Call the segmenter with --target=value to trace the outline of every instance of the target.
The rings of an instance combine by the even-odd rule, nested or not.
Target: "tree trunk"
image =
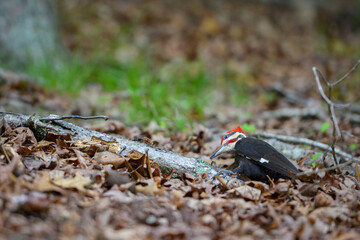
[[[53,0],[0,0],[0,64],[5,65],[3,64],[19,67],[23,67],[32,62],[38,63],[46,60],[48,56],[54,56],[60,45],[58,36],[57,17],[55,1]]]

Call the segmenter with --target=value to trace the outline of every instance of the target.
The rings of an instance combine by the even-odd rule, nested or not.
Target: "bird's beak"
[[[211,159],[212,159],[221,154],[225,149],[225,144],[224,144],[220,146],[213,154],[210,158]]]

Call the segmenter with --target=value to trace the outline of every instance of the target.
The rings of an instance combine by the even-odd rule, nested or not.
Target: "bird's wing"
[[[262,140],[254,138],[244,138],[236,143],[235,147],[237,154],[243,155],[253,161],[257,164],[267,168],[275,172],[277,172],[288,177],[293,177],[288,173],[290,172],[295,174],[299,172],[297,168],[282,154],[270,145]]]

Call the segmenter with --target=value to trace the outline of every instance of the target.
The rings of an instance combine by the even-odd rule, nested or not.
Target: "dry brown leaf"
[[[0,171],[0,183],[4,182],[8,179],[13,179],[14,176],[13,173],[14,170],[24,168],[24,166],[21,160],[21,156],[16,152],[14,148],[5,146],[2,151],[4,151],[7,153],[8,157],[12,158],[10,162],[6,165],[5,166],[1,166]]]
[[[47,154],[42,150],[37,150],[39,151],[36,151],[33,153],[34,157],[35,157],[41,160],[45,163],[50,162],[53,157],[51,155]]]
[[[323,192],[319,192],[315,197],[314,204],[315,208],[324,207],[329,206],[333,201],[333,199],[327,194]]]
[[[91,196],[96,195],[96,193],[95,192],[85,188],[86,186],[90,185],[92,181],[88,178],[83,176],[83,175],[78,172],[77,172],[74,177],[65,178],[59,177],[53,179],[52,182],[58,186],[68,189],[76,189],[79,191]]]
[[[261,195],[261,191],[258,189],[251,187],[247,185],[243,185],[241,186],[227,191],[227,193],[231,195],[229,196],[236,197],[240,197],[255,201],[259,200]]]
[[[127,129],[123,122],[112,120],[110,120],[106,122],[99,125],[95,125],[91,127],[91,129],[97,131],[105,133],[109,133],[122,134],[126,135],[127,133]]]
[[[37,149],[45,149],[51,151],[53,151],[55,149],[52,145],[54,144],[54,142],[43,140],[41,140],[41,141],[37,143],[36,148]]]
[[[93,158],[97,163],[105,165],[110,164],[112,164],[116,170],[118,168],[126,162],[124,161],[129,159],[120,155],[107,151],[103,152],[96,152]]]
[[[315,209],[314,211],[309,214],[309,217],[312,219],[317,220],[315,219],[320,218],[324,221],[326,221],[325,219],[329,220],[327,221],[331,221],[337,219],[338,219],[342,221],[347,221],[351,218],[349,217],[350,213],[350,210],[346,207],[340,206],[336,206],[338,207],[323,207]]]
[[[50,177],[50,175],[48,171],[38,171],[37,174],[37,176],[34,182],[35,183],[29,184],[31,183],[26,184],[26,186],[33,190],[44,192],[55,191],[60,193],[64,193],[64,191],[60,188],[52,183]]]
[[[87,169],[88,168],[86,164],[86,160],[87,161],[82,155],[82,152],[78,151],[80,150],[73,149],[76,155],[79,162],[80,167],[84,169]]]
[[[14,131],[17,135],[15,139],[11,140],[18,146],[22,146],[25,145],[29,146],[33,146],[37,144],[37,141],[33,133],[30,128],[24,127],[19,127],[14,130]]]
[[[149,181],[147,185],[144,186],[140,184],[135,186],[137,191],[142,193],[146,195],[152,195],[161,194],[165,192],[165,189],[161,187],[159,187],[157,182],[151,181]]]
[[[276,184],[275,187],[275,191],[279,194],[286,194],[289,190],[290,184],[289,180],[288,182],[281,182]]]
[[[116,152],[119,148],[117,143],[109,142],[111,143],[109,143],[97,138],[93,138],[89,141],[79,140],[74,143],[75,146],[81,150],[79,151],[81,151],[87,154],[92,157],[95,153],[100,152],[107,151]]]
[[[130,151],[127,155],[128,157],[132,159],[137,160],[142,159],[140,158],[144,157],[144,154],[136,151],[134,150]]]

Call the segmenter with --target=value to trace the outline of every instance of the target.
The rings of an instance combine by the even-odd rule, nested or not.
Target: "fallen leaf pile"
[[[356,178],[347,173],[344,181],[339,174],[321,173],[292,182],[283,180],[270,185],[254,181],[241,182],[234,178],[224,184],[216,184],[211,180],[207,180],[206,175],[196,176],[185,174],[179,178],[173,178],[174,171],[163,173],[158,165],[146,155],[133,151],[125,157],[116,152],[113,144],[94,139],[90,141],[72,141],[69,137],[50,134],[44,139],[36,139],[30,128],[20,127],[14,128],[5,123],[1,139],[3,146],[0,155],[1,173],[0,184],[0,221],[1,237],[14,239],[25,238],[67,239],[72,238],[127,239],[232,239],[236,238],[293,239],[360,239],[360,188]],[[199,134],[192,136],[178,135],[178,143],[174,145],[177,151],[196,155],[200,147],[206,152],[206,142],[198,140]],[[160,139],[161,133],[147,133],[148,140]],[[306,166],[299,166],[303,170],[308,170]]]

